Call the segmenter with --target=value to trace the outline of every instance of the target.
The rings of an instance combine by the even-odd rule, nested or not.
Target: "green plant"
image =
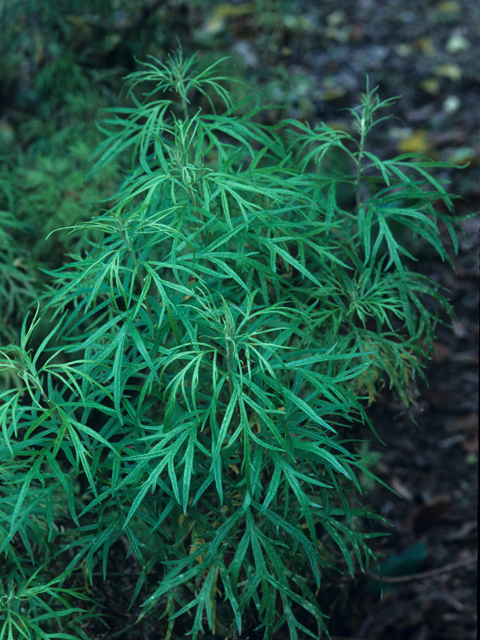
[[[14,370],[25,386],[1,392],[0,421],[3,433],[0,450],[4,478],[0,511],[2,575],[42,563],[45,575],[63,562],[61,585],[81,572],[90,583],[97,565],[106,580],[112,547],[125,536],[141,568],[131,603],[144,594],[142,617],[168,615],[168,639],[176,620],[189,618],[194,639],[207,627],[225,638],[241,632],[245,614],[250,613],[268,640],[286,623],[291,638],[321,636],[327,621],[317,602],[323,572],[362,568],[373,559],[371,522],[381,518],[360,502],[362,487],[358,478],[375,478],[356,444],[370,425],[364,409],[387,379],[407,403],[413,396],[413,377],[422,372],[424,352],[430,350],[438,312],[449,307],[435,283],[411,269],[410,238],[419,237],[448,259],[439,239],[438,220],[447,225],[456,244],[451,218],[433,207],[440,198],[452,211],[452,201],[442,185],[426,172],[431,161],[403,156],[383,162],[366,149],[366,139],[378,109],[390,105],[367,88],[360,110],[351,112],[358,125],[359,139],[321,124],[314,128],[290,120],[271,128],[260,123],[261,106],[243,107],[240,116],[214,66],[197,75],[193,58],[185,60],[180,52],[165,63],[152,62],[130,77],[129,94],[135,106],[114,110],[101,127],[107,137],[95,156],[91,177],[117,157],[130,153],[133,166],[114,197],[112,209],[72,230],[104,237],[50,275],[53,286],[43,299],[43,312],[54,312],[56,324],[34,353],[28,346],[42,314],[24,322],[19,343],[2,348],[0,368]],[[355,166],[353,175],[323,170],[325,157],[340,150]],[[193,100],[201,94],[210,102],[210,111],[196,110]],[[154,83],[140,100],[133,91]],[[153,571],[160,579],[157,588],[147,583]],[[67,623],[77,629],[71,610]],[[61,637],[48,628],[45,637]]]
[[[78,66],[70,64],[71,93],[63,92],[61,105],[57,95],[45,109],[38,109],[38,117],[17,112],[11,114],[12,125],[4,123],[0,136],[8,153],[0,157],[0,307],[1,311],[0,344],[18,340],[24,316],[30,304],[34,304],[41,294],[42,286],[47,280],[39,268],[52,269],[62,264],[67,251],[80,251],[89,247],[88,241],[100,240],[91,235],[87,240],[83,234],[73,235],[66,230],[55,235],[54,243],[45,237],[55,229],[89,219],[102,211],[101,201],[109,197],[121,178],[119,163],[112,163],[106,173],[87,184],[84,183],[85,165],[102,138],[93,121],[106,101],[86,76],[80,83]],[[20,383],[13,369],[0,374],[0,387]],[[41,342],[43,327],[48,327],[48,317],[35,338]],[[68,87],[64,79],[68,71],[63,69],[64,74],[59,80],[59,86]]]
[[[108,198],[120,179],[121,174],[116,164],[112,164],[105,175],[85,185],[84,181],[85,165],[101,139],[94,121],[100,110],[107,102],[94,87],[90,79],[83,77],[83,81],[74,86],[71,93],[63,93],[63,105],[52,104],[38,117],[16,113],[11,117],[15,124],[13,138],[10,144],[10,154],[0,160],[0,207],[10,212],[21,225],[21,229],[14,229],[21,242],[29,248],[29,263],[39,263],[48,268],[57,267],[59,259],[63,262],[65,251],[79,250],[88,246],[84,238],[70,235],[66,232],[55,235],[55,246],[52,252],[52,241],[47,243],[44,238],[54,230],[89,219],[103,210],[98,201]],[[74,75],[75,65],[70,65],[70,73]]]
[[[0,210],[0,308],[2,312],[2,318],[0,326],[0,340],[3,342],[17,338],[17,327],[21,326],[22,320],[29,305],[35,297],[33,270],[28,263],[27,253],[19,243],[15,241],[11,231],[22,229],[22,225],[7,212]],[[4,187],[0,179],[0,188]]]

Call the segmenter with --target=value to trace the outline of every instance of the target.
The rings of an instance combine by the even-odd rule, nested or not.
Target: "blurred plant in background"
[[[37,276],[25,250],[19,243],[15,242],[12,232],[22,230],[22,225],[14,219],[12,215],[5,211],[0,211],[0,307],[1,311],[0,332],[0,342],[4,343],[13,340],[16,336],[19,327],[30,303],[36,298],[35,285]],[[3,186],[0,181],[0,191]],[[7,196],[9,185],[7,185]]]

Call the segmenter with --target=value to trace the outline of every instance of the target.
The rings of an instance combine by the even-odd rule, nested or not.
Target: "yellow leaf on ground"
[[[428,38],[421,38],[415,41],[414,46],[418,51],[420,51],[429,56],[433,55],[435,52],[435,47],[432,41]]]
[[[430,150],[430,146],[428,138],[428,132],[420,129],[415,131],[409,136],[407,138],[399,140],[396,145],[398,150],[402,153],[425,153]]]
[[[229,3],[225,3],[220,5],[215,9],[214,14],[216,17],[225,19],[241,17],[248,14],[253,13],[254,9],[254,3],[246,3],[238,5],[234,5]]]
[[[428,78],[420,83],[420,88],[426,92],[432,95],[438,95],[440,91],[440,85],[439,81],[435,78]]]
[[[452,13],[457,13],[460,9],[460,3],[454,0],[446,0],[438,4],[437,8],[440,12],[445,14]]]
[[[198,37],[211,37],[219,34],[226,29],[228,19],[238,18],[253,13],[254,9],[254,3],[247,3],[239,5],[233,5],[229,3],[224,3],[215,8],[209,19],[207,19],[197,33]]]
[[[462,72],[459,66],[455,64],[451,63],[447,63],[445,64],[436,66],[433,71],[436,75],[447,78],[453,80],[460,80],[462,76]]]

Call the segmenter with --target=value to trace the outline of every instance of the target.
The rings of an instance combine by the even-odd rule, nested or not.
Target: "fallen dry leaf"
[[[414,498],[413,494],[408,487],[401,482],[397,477],[393,477],[390,482],[392,488],[401,496],[408,502],[413,502]]]
[[[448,63],[434,67],[433,72],[438,76],[447,78],[454,81],[461,79],[462,75],[461,68],[457,65],[452,63]]]
[[[440,496],[416,508],[412,513],[410,522],[412,533],[417,536],[428,528],[432,524],[443,518],[451,507],[452,506],[452,502],[450,498],[444,496]]]
[[[439,3],[436,7],[438,11],[445,14],[452,13],[456,13],[460,11],[460,3],[455,0],[446,0]]]
[[[419,51],[429,56],[433,55],[435,52],[435,46],[429,38],[424,37],[419,39],[414,42],[414,48]]]
[[[451,349],[447,346],[439,342],[433,341],[433,347],[434,351],[432,352],[431,359],[435,364],[442,364],[451,358]]]
[[[477,454],[479,449],[478,442],[478,433],[474,433],[471,437],[467,439],[462,442],[462,448],[468,455]]]
[[[438,95],[440,92],[440,85],[439,81],[435,78],[427,78],[420,83],[420,88],[426,92],[432,95]]]
[[[398,150],[402,153],[425,153],[431,149],[428,137],[428,133],[426,130],[418,129],[406,138],[398,141],[396,145]]]

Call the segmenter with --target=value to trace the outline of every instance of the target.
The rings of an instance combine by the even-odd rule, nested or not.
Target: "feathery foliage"
[[[49,273],[52,285],[34,316],[24,321],[20,341],[1,349],[0,370],[13,371],[23,384],[0,392],[1,460],[0,541],[2,575],[10,575],[2,601],[0,637],[86,637],[74,598],[87,596],[62,586],[78,573],[91,583],[95,567],[107,576],[111,547],[125,535],[141,567],[132,601],[145,594],[142,617],[169,615],[168,638],[178,617],[191,617],[191,634],[196,640],[207,628],[223,637],[241,633],[245,613],[253,610],[266,640],[287,624],[291,638],[320,637],[327,627],[317,599],[324,571],[363,568],[377,559],[369,545],[378,516],[361,503],[360,477],[374,478],[355,442],[370,425],[364,407],[387,381],[407,404],[414,398],[414,376],[421,373],[440,310],[449,306],[434,282],[412,269],[411,240],[420,239],[448,259],[439,237],[438,221],[447,225],[456,244],[452,218],[436,210],[439,199],[453,212],[452,198],[428,170],[435,162],[405,155],[385,162],[367,150],[366,141],[378,110],[391,104],[367,88],[360,110],[352,111],[358,135],[286,120],[273,127],[260,124],[258,102],[234,104],[215,65],[200,74],[180,52],[163,63],[153,60],[128,78],[133,107],[112,109],[100,126],[106,137],[92,160],[89,175],[94,176],[117,158],[131,157],[131,167],[105,213],[71,229],[85,239],[102,237],[63,267]],[[34,352],[28,347],[43,312],[55,315],[51,332]],[[332,151],[340,151],[355,170],[347,174],[327,164]],[[154,567],[162,573],[157,587],[148,591],[147,577]],[[207,100],[204,111],[191,106],[200,94]]]

